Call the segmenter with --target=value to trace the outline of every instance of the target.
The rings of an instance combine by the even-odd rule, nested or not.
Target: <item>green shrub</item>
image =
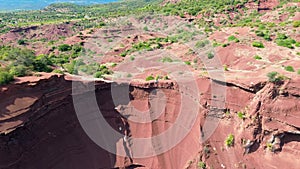
[[[268,142],[267,144],[266,142],[266,146],[269,151],[273,151],[273,144]]]
[[[191,65],[191,63],[192,62],[188,61],[183,62],[187,65]]]
[[[271,39],[269,31],[268,31],[259,30],[255,31],[256,35],[260,37],[263,37],[265,40],[270,41],[271,41]]]
[[[268,77],[270,82],[275,82],[276,80],[276,78],[278,74],[278,72],[271,72],[267,74],[267,78]]]
[[[80,44],[76,44],[72,46],[72,52],[71,57],[73,58],[77,58],[78,57],[80,53],[84,51],[84,49]]]
[[[131,61],[134,61],[135,59],[134,55],[133,57],[132,55],[130,58]]]
[[[10,67],[9,72],[10,74],[14,76],[21,77],[25,76],[27,74],[28,68],[27,68],[23,65],[16,65],[18,66],[14,66]]]
[[[96,72],[94,75],[95,78],[103,78],[103,73],[101,72]]]
[[[293,23],[293,27],[299,27],[300,25],[300,20],[295,21]]]
[[[63,44],[58,46],[58,50],[62,52],[70,51],[72,48],[70,45],[66,44]]]
[[[287,39],[283,40],[279,39],[277,41],[276,39],[276,44],[279,46],[288,47],[286,48],[294,49],[293,43],[294,44],[297,42],[295,40],[291,39]]]
[[[277,39],[283,39],[281,40],[286,39],[289,37],[284,34],[280,33],[278,33],[277,36],[276,40]]]
[[[111,67],[116,67],[117,65],[117,63],[113,63],[112,62]]]
[[[199,162],[198,163],[198,168],[201,169],[206,169],[206,163],[201,161]]]
[[[146,81],[150,81],[156,79],[151,75],[147,77],[146,76]]]
[[[239,118],[244,120],[246,117],[244,112],[239,111],[237,114],[237,115]]]
[[[74,75],[78,74],[78,69],[76,69],[76,61],[74,60],[69,63],[64,64],[63,66],[66,71],[71,74],[76,74]]]
[[[228,37],[228,41],[230,41],[239,42],[239,38],[238,40],[235,36],[232,35]]]
[[[209,40],[201,40],[203,41],[198,41],[195,46],[197,48],[202,48],[209,44]]]
[[[214,40],[212,44],[213,48],[214,47],[222,46],[222,44]]]
[[[45,55],[40,55],[36,57],[33,61],[33,69],[34,71],[43,72],[50,72],[53,70],[47,65],[52,65],[52,61]]]
[[[224,71],[230,71],[228,69],[228,65],[223,65]]]
[[[297,74],[300,75],[300,69],[298,69]]]
[[[97,70],[97,71],[94,75],[95,78],[103,78],[104,75],[109,75],[113,73],[112,71],[108,69],[105,65],[100,65]]]
[[[255,47],[260,48],[264,48],[264,46],[262,42],[258,42],[256,41],[252,43],[252,46]]]
[[[280,82],[286,79],[286,77],[282,75],[281,75],[277,72],[269,72],[267,75],[269,81],[274,83],[279,82]]]
[[[296,41],[293,39],[289,37],[284,34],[279,33],[278,32],[277,37],[275,41],[278,46],[288,47],[286,48],[294,49],[294,48],[293,44],[296,44]]]
[[[58,69],[56,69],[51,72],[59,74],[64,74],[64,72]]]
[[[222,44],[222,47],[226,47],[229,46],[229,43],[224,43],[226,44]]]
[[[208,59],[210,59],[214,58],[214,53],[213,52],[209,52],[207,55]]]
[[[130,78],[132,77],[132,74],[128,73],[130,74],[126,74],[128,75],[125,77]]]
[[[26,43],[26,41],[22,39],[21,39],[17,41],[18,45],[25,45]]]
[[[13,81],[14,78],[12,77],[14,76],[9,73],[5,71],[0,71],[0,85],[8,84],[9,82]]]
[[[146,25],[143,29],[145,31],[149,31],[149,29]]]
[[[254,59],[259,60],[263,59],[262,58],[261,56],[256,55],[255,54]]]
[[[164,62],[169,62],[169,63],[173,62],[172,58],[168,57],[163,57],[161,60],[161,62],[166,63]]]
[[[126,56],[128,52],[127,50],[123,52],[119,55],[122,57],[126,57]]]
[[[233,134],[229,134],[229,136],[227,137],[225,141],[225,145],[228,147],[230,147],[234,146],[234,135]]]
[[[285,70],[291,72],[295,72],[294,68],[291,66],[287,66],[286,65]]]

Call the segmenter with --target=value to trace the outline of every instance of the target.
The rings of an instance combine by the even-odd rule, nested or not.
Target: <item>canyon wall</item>
[[[171,81],[151,82],[133,82],[128,87],[128,95],[129,101],[116,105],[112,91],[128,85],[104,82],[78,82],[80,86],[95,85],[95,90],[78,93],[72,92],[72,81],[60,76],[55,75],[50,78],[37,81],[14,84],[2,87],[0,102],[1,109],[0,118],[0,169],[15,169],[19,168],[26,169],[63,169],[70,168],[74,169],[125,168],[197,168],[200,161],[204,162],[208,168],[288,168],[296,168],[300,165],[297,159],[300,152],[299,119],[300,91],[298,85],[300,80],[291,80],[278,84],[263,82],[249,86],[236,83],[229,83],[214,81],[207,78],[198,78],[197,82],[200,98],[197,102],[198,107],[191,106],[182,110],[182,98],[185,93],[181,91],[176,83]],[[109,141],[113,145],[126,140],[129,154],[125,157],[113,154],[100,147],[89,137],[80,124],[74,105],[74,94],[82,99],[82,105],[89,105],[89,98],[84,96],[91,92],[95,94],[96,100],[103,117],[111,127],[121,134],[127,134],[127,138],[120,137]],[[190,111],[198,111],[193,124],[187,124],[183,127],[192,126],[187,134],[176,146],[165,152],[152,157],[138,158],[132,155],[134,144],[131,138],[146,138],[155,136],[160,134],[177,124],[176,120],[181,113],[190,113]],[[206,130],[202,128],[212,109],[211,102],[220,98],[211,95],[211,84],[222,86],[226,89],[225,107],[215,107],[218,111],[214,118],[219,120],[216,130],[207,140],[200,140],[206,135]],[[166,103],[157,118],[148,123],[138,123],[127,119],[120,111],[122,109],[126,111],[130,106],[137,113],[157,110],[160,106],[154,107],[163,102]],[[234,143],[231,147],[227,147],[224,142],[230,133],[234,136]],[[172,137],[180,136],[175,133]],[[153,149],[157,143],[153,142]],[[242,117],[237,115],[243,113]],[[101,137],[109,137],[105,135]]]

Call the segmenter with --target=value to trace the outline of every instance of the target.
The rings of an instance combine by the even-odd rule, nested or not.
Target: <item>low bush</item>
[[[256,56],[255,54],[254,59],[259,60],[263,59],[262,58],[261,56],[257,55]]]
[[[202,48],[209,44],[209,40],[201,40],[203,41],[198,41],[195,46],[197,48]]]
[[[214,58],[214,53],[213,52],[209,52],[207,55],[208,59],[210,59]]]
[[[284,34],[279,33],[278,32],[277,37],[275,41],[278,46],[288,47],[286,48],[294,49],[294,48],[293,44],[296,44],[296,41],[293,39],[289,37]]]
[[[228,66],[229,65],[223,65],[224,71],[229,71]]]
[[[169,63],[173,62],[172,58],[168,57],[163,57],[161,60],[161,62],[166,63],[164,62],[169,62]]]
[[[237,111],[237,115],[240,119],[244,120],[246,117],[244,112],[239,111],[238,113]]]
[[[233,134],[229,134],[225,141],[225,145],[228,147],[230,147],[234,146],[234,135]]]
[[[188,61],[183,62],[187,65],[191,65],[191,63],[192,62]]]
[[[254,32],[256,33],[256,35],[260,37],[263,37],[265,40],[270,41],[271,41],[271,39],[269,31],[263,30],[258,30]]]
[[[156,79],[151,75],[147,77],[146,76],[146,81],[150,81]]]
[[[17,65],[15,66],[11,66],[9,69],[9,73],[14,76],[21,77],[25,76],[27,74],[28,68],[27,68],[23,65]]]
[[[14,76],[9,73],[5,71],[0,70],[0,85],[8,84],[9,82],[13,81],[14,78],[12,77]]]
[[[69,63],[64,64],[63,66],[66,71],[71,74],[76,74],[74,75],[78,74],[78,70],[76,68],[76,61],[74,61],[76,60],[72,61]]]
[[[256,41],[252,43],[252,46],[255,47],[260,48],[264,48],[264,46],[262,42],[258,42]]]
[[[238,40],[235,36],[232,35],[228,37],[228,41],[230,41],[239,42],[239,38]]]
[[[125,51],[120,54],[121,57],[126,57],[127,53],[128,55],[128,50]]]
[[[300,20],[295,21],[293,23],[293,27],[299,27],[300,25]]]
[[[26,41],[22,39],[21,39],[17,41],[18,45],[25,45],[26,43]]]
[[[59,74],[64,74],[64,72],[60,70],[56,69],[51,72]]]
[[[295,72],[294,68],[291,66],[287,66],[286,65],[285,70],[291,72]]]
[[[62,52],[70,51],[72,48],[70,45],[66,44],[63,44],[58,46],[58,50]]]
[[[282,81],[286,79],[286,77],[282,75],[281,75],[277,72],[269,72],[267,75],[269,81],[273,83],[281,82]]]
[[[201,169],[206,169],[206,163],[201,161],[199,162],[198,163],[198,168]]]

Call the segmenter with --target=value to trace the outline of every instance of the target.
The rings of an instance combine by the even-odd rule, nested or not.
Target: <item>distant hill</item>
[[[0,0],[1,7],[0,5],[0,11],[5,11],[24,10],[32,10],[41,9],[51,4],[56,3],[65,2],[69,2],[84,5],[102,3],[107,3],[116,1],[118,0],[84,0],[86,1],[78,0],[50,0],[46,1],[42,0],[9,0],[11,1],[4,0]]]

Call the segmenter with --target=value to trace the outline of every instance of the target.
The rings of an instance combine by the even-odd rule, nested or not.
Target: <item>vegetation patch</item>
[[[279,74],[280,73],[273,71],[275,72],[270,72],[267,74],[268,80],[269,81],[273,83],[275,83],[283,81],[288,78],[283,75]]]
[[[239,111],[240,112],[237,112],[238,119],[239,118],[243,120],[247,117],[246,116],[244,112]]]
[[[300,27],[300,20],[295,21],[293,23],[293,27],[298,28],[296,27]]]
[[[294,49],[294,44],[296,44],[296,41],[293,39],[289,37],[284,34],[279,33],[278,35],[277,33],[277,37],[275,41],[278,46],[281,46],[286,47],[292,49]]]
[[[144,80],[148,81],[155,80],[155,78],[151,75],[145,78],[147,79]]]
[[[210,59],[214,58],[214,53],[213,52],[209,52],[207,55],[208,59]]]
[[[66,44],[63,44],[58,46],[58,50],[62,52],[70,51],[72,48],[70,45]]]
[[[199,169],[206,169],[206,163],[201,161],[197,163],[199,164],[197,165]]]
[[[229,65],[223,65],[224,72],[225,71],[229,71],[228,66]]]
[[[231,41],[229,42],[233,41],[237,43],[238,41],[239,43],[239,39],[237,38],[233,35],[232,35],[228,37],[228,41]]]
[[[8,84],[10,82],[14,80],[13,75],[5,71],[0,70],[0,85]]]
[[[183,62],[187,65],[191,65],[191,63],[192,62],[188,61]]]
[[[286,66],[284,69],[287,71],[291,72],[295,72],[294,68],[291,66]]]
[[[262,48],[264,48],[264,46],[262,42],[254,41],[252,44],[253,47]]]
[[[197,48],[203,48],[204,47],[210,43],[209,40],[201,40],[203,41],[198,41],[195,46]]]
[[[172,61],[173,63],[173,59],[170,57],[163,57],[160,61],[164,63],[167,62],[171,63]]]
[[[271,41],[270,32],[267,30],[259,30],[255,31],[256,35],[263,38],[268,41]]]
[[[261,56],[257,55],[256,56],[255,54],[254,59],[259,60],[263,59],[262,58]]]
[[[227,147],[231,147],[234,146],[234,135],[233,134],[229,134],[225,140],[225,144]]]

